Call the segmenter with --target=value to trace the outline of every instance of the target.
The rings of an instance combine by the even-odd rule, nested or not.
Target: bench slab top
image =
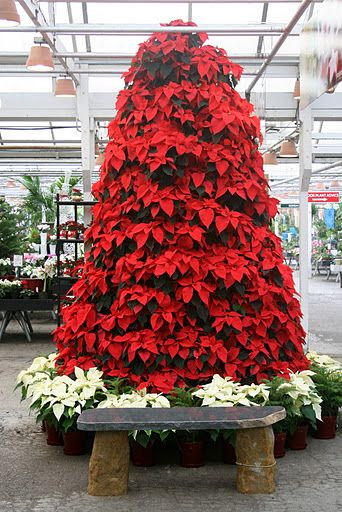
[[[102,408],[86,410],[80,416],[77,421],[78,429],[89,431],[106,431],[153,430],[173,429],[182,430],[229,429],[240,429],[270,426],[286,417],[286,412],[284,408],[279,406],[244,406],[242,407],[183,407],[161,408]]]

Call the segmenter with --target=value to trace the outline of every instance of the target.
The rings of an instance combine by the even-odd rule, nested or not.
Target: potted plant
[[[185,431],[178,431],[177,434],[178,442],[180,450],[180,462],[183,467],[193,468],[203,466],[204,464],[204,447],[203,432],[183,430]],[[168,398],[172,407],[191,407],[200,405],[201,401],[194,393],[197,390],[194,388],[174,388]]]
[[[229,376],[224,378],[217,374],[215,374],[210,382],[193,391],[193,395],[201,399],[200,406],[250,406],[265,405],[269,397],[269,391],[267,385],[263,383],[257,384],[242,385],[241,383],[235,381]],[[223,441],[223,459],[225,463],[231,464],[235,464],[236,460],[235,446],[236,436],[236,432],[232,430],[225,430],[220,433]],[[211,437],[215,440],[218,436],[218,431],[211,431]]]
[[[2,280],[0,280],[0,298],[5,299],[12,299],[19,298],[21,287],[21,282],[17,280],[10,281],[6,279]]]
[[[114,381],[114,387],[112,381],[107,382],[108,390],[105,400],[99,403],[97,407],[102,408],[140,407],[158,407],[165,408],[170,407],[170,403],[167,397],[154,393],[147,393],[146,388],[137,391],[128,386],[123,386],[124,382],[120,379]],[[158,434],[162,440],[166,437],[167,433],[154,432],[150,430],[144,430],[142,431],[130,431],[129,434],[131,457],[133,464],[139,466],[151,466],[155,464],[154,444]]]
[[[274,426],[275,438],[276,452],[278,456],[283,456],[284,452],[284,444],[286,436],[290,448],[296,450],[301,450],[306,448],[307,444],[307,438],[308,424],[315,426],[316,422],[321,416],[321,399],[316,392],[315,385],[311,378],[314,372],[307,370],[294,373],[290,372],[288,378],[279,377],[275,377],[270,381],[265,381],[269,388],[269,398],[266,405],[278,405],[283,406],[286,410],[287,415],[285,419],[279,422]]]
[[[8,280],[12,278],[13,280],[13,275],[14,275],[12,263],[10,259],[11,258],[0,258],[0,279],[6,279]]]
[[[48,444],[56,444],[58,437],[51,440],[51,432],[62,433],[64,442],[64,454],[69,455],[80,455],[86,452],[86,438],[85,433],[77,430],[77,419],[83,410],[95,407],[98,402],[104,398],[106,391],[102,377],[102,372],[92,367],[87,372],[75,366],[73,377],[62,375],[56,375],[55,370],[51,372],[47,371],[36,374],[26,387],[25,392],[25,398],[31,398],[30,408],[37,413],[37,421],[46,423],[48,434]],[[22,382],[23,378],[21,375],[17,378]]]
[[[313,363],[311,367],[314,372],[313,379],[318,393],[322,400],[321,406],[322,408],[322,413],[321,420],[317,422],[317,428],[313,433],[314,437],[321,439],[333,439],[336,435],[336,430],[338,410],[342,405],[342,367],[339,369],[332,369]]]

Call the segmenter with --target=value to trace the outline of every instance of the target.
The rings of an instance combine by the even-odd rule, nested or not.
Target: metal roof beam
[[[255,36],[282,35],[281,39],[284,41],[288,35],[297,36],[299,35],[301,27],[297,26],[295,30],[291,23],[288,25],[282,23],[268,24],[264,23],[250,24],[213,24],[197,26],[161,26],[157,24],[76,24],[72,25],[66,24],[62,24],[54,26],[49,26],[45,21],[45,25],[37,24],[38,29],[43,35],[49,39],[51,49],[54,44],[52,40],[47,34],[82,35],[86,34],[103,36],[104,35],[149,35],[155,32],[170,33],[194,33],[205,32],[210,35],[233,36]],[[0,32],[26,33],[36,32],[36,27],[30,26],[18,26],[16,27],[1,27]],[[304,4],[312,2],[310,0],[304,0]],[[26,0],[17,0],[24,3]],[[297,13],[299,16],[300,9]]]
[[[254,87],[261,77],[265,71],[267,67],[284,43],[289,35],[293,34],[296,29],[297,24],[299,20],[303,14],[312,2],[312,0],[304,0],[301,4],[295,14],[290,21],[274,46],[271,52],[260,68],[258,73],[246,90],[246,97],[249,98],[251,92]]]

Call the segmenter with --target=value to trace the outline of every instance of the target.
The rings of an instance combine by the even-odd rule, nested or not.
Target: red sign
[[[308,202],[315,203],[338,203],[340,195],[339,192],[329,192],[323,191],[325,192],[308,192]]]

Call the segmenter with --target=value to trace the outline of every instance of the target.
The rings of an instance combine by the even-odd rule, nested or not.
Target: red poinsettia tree
[[[258,380],[283,372],[301,370],[309,366],[303,351],[304,333],[300,323],[300,307],[295,295],[291,270],[284,264],[280,240],[270,230],[270,222],[276,213],[276,200],[269,197],[258,142],[260,138],[259,120],[253,113],[253,106],[239,95],[234,89],[243,69],[229,60],[224,50],[203,44],[208,37],[205,33],[154,33],[140,48],[125,76],[126,88],[119,93],[116,106],[118,113],[109,126],[109,142],[100,178],[93,191],[99,203],[93,207],[93,221],[85,236],[91,244],[81,278],[74,288],[75,302],[63,310],[63,324],[55,333],[62,372],[71,373],[75,365],[87,368],[96,365],[108,376],[127,377],[132,384],[166,392],[174,387],[208,381],[215,372],[245,381]],[[169,25],[194,25],[177,20]]]

